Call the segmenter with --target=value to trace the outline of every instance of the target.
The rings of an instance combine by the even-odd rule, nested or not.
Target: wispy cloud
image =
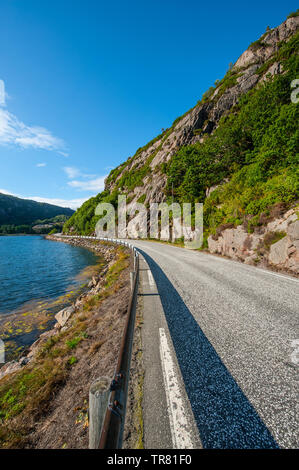
[[[35,166],[40,167],[44,167],[48,164],[46,163],[39,163]]]
[[[70,187],[75,188],[80,191],[94,191],[101,192],[104,188],[104,181],[107,176],[99,177],[95,176],[97,175],[85,174],[79,169],[75,167],[64,167],[63,169],[66,174],[71,181],[67,183]],[[80,178],[81,180],[77,179]]]
[[[68,166],[63,168],[64,171],[67,175],[69,179],[78,178],[78,177],[82,178],[86,178],[91,179],[96,177],[96,175],[92,174],[88,174],[84,173],[79,169],[75,167],[70,167]]]
[[[2,84],[2,100],[0,103],[0,145],[16,145],[22,148],[31,148],[48,150],[57,152],[64,156],[68,156],[68,155],[65,143],[62,139],[54,136],[50,131],[43,127],[26,125],[13,114],[6,109],[5,97],[7,96],[4,89],[4,82],[0,81]]]
[[[81,173],[79,169],[74,167],[64,167],[63,169],[69,178],[72,179],[81,176]]]
[[[69,208],[74,209],[74,210],[81,206],[84,202],[90,198],[90,196],[86,198],[77,198],[68,200],[59,198],[48,198],[36,196],[29,197],[25,197],[21,195],[13,193],[4,189],[0,189],[0,193],[17,197],[28,200],[33,200],[37,202],[42,202]]]
[[[68,185],[81,191],[95,191],[99,192],[103,190],[104,188],[104,181],[106,177],[105,175],[104,177],[100,177],[87,181],[81,181],[75,180],[68,182]]]
[[[38,202],[42,202],[69,208],[76,210],[79,207],[87,200],[91,197],[90,196],[86,198],[77,198],[68,200],[57,198],[46,198],[34,196],[33,197],[23,198],[26,199],[30,199]]]

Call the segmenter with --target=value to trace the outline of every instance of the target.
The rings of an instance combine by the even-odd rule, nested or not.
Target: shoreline
[[[53,328],[40,335],[20,360],[7,363],[0,370],[0,397],[2,405],[0,413],[0,449],[88,448],[88,401],[90,385],[101,375],[113,379],[122,337],[125,328],[131,289],[129,276],[133,261],[131,253],[126,247],[98,241],[85,240],[89,247],[94,249],[104,257],[106,262],[100,274],[94,277],[89,284],[89,290],[86,294],[79,296],[72,306],[61,311],[55,316],[56,322]],[[72,239],[67,242],[82,245],[82,241]]]
[[[4,341],[5,345],[6,360],[5,365],[9,362],[18,360],[40,337],[44,333],[52,329],[55,322],[55,317],[62,309],[67,308],[76,303],[78,299],[88,294],[90,287],[88,287],[91,281],[95,276],[100,274],[106,263],[106,258],[87,242],[83,248],[93,252],[96,258],[95,264],[88,265],[80,271],[62,294],[52,298],[42,299],[33,299],[23,304],[12,312],[4,313],[0,315],[0,337]],[[47,235],[36,235],[54,241],[58,241],[57,237],[53,238]],[[72,246],[79,246],[73,240]],[[0,370],[4,366],[0,364]]]

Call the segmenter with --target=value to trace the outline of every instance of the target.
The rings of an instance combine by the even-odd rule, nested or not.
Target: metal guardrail
[[[136,252],[134,259],[135,268],[132,289],[128,307],[126,323],[120,347],[115,376],[114,380],[111,385],[111,394],[103,425],[99,446],[100,449],[118,449],[122,447],[122,439],[124,428],[129,377],[131,356],[133,340],[136,311],[138,289],[139,273],[139,257]]]
[[[125,246],[132,250],[134,266],[133,277],[131,287],[131,293],[128,306],[126,322],[121,342],[114,378],[110,386],[110,394],[107,401],[107,408],[104,417],[102,429],[98,430],[100,434],[98,449],[120,449],[122,446],[122,442],[125,420],[128,389],[130,368],[131,357],[134,333],[139,279],[139,254],[133,245],[126,241],[121,239],[105,238],[100,238],[88,236],[71,236],[56,234],[63,238],[91,239],[103,241],[107,241]]]

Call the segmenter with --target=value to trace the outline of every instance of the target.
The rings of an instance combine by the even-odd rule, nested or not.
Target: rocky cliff
[[[222,80],[216,82],[193,108],[175,120],[171,126],[112,171],[106,179],[105,191],[84,204],[64,227],[65,232],[93,233],[97,219],[93,211],[99,202],[110,202],[116,205],[118,194],[126,194],[129,209],[133,210],[136,203],[141,202],[147,205],[153,202],[204,202],[204,218],[205,248],[213,252],[253,264],[261,263],[288,270],[295,274],[299,274],[297,224],[299,188],[298,129],[298,106],[291,101],[291,82],[298,76],[299,20],[298,11],[276,28],[269,29],[241,55]]]
[[[280,62],[275,59],[275,54],[278,50],[280,42],[287,41],[299,28],[299,17],[293,17],[288,19],[278,27],[265,33],[259,40],[255,42],[242,54],[224,79],[220,81],[204,103],[205,97],[196,106],[181,117],[175,120],[172,126],[143,148],[139,149],[134,156],[111,172],[106,181],[106,189],[112,191],[116,188],[124,189],[132,204],[145,194],[145,202],[160,202],[165,200],[165,189],[167,177],[163,170],[163,164],[167,163],[171,158],[181,147],[203,141],[205,134],[211,134],[217,126],[222,116],[229,112],[234,105],[238,102],[239,98],[259,83],[265,81],[267,76],[283,73],[283,69]],[[149,170],[136,178],[136,186],[127,182],[129,173],[138,174],[138,170],[144,171],[145,166]]]

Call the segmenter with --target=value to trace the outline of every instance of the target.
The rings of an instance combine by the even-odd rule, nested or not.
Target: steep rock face
[[[211,236],[208,239],[209,252],[226,256],[233,259],[245,262],[247,264],[256,264],[261,262],[266,265],[289,271],[295,274],[299,274],[299,222],[296,209],[291,209],[281,217],[270,222],[257,233],[249,234],[242,225],[235,228],[228,228],[224,230],[218,238]],[[274,243],[270,244],[278,233],[282,238]]]
[[[275,266],[288,269],[299,275],[299,219],[288,226],[287,231],[287,236],[281,240],[271,246],[269,256],[269,263]]]
[[[171,186],[167,184],[168,175],[174,186],[174,196],[182,202],[186,197],[205,200],[205,237],[212,232],[218,234],[208,238],[208,246],[210,251],[252,264],[262,263],[298,273],[298,239],[292,235],[297,216],[294,210],[283,215],[296,201],[296,188],[295,173],[286,162],[294,156],[294,146],[277,137],[289,135],[295,141],[295,132],[290,122],[296,122],[295,110],[287,108],[273,121],[277,93],[279,113],[289,96],[289,76],[295,76],[297,38],[292,38],[299,26],[299,17],[292,17],[276,28],[267,31],[261,38],[250,45],[224,77],[208,90],[197,105],[175,121],[172,126],[143,147],[137,150],[136,154],[111,172],[106,180],[105,191],[81,211],[65,229],[70,232],[90,233],[94,226],[90,216],[98,202],[107,201],[117,204],[117,194],[122,193],[127,195],[129,221],[135,216],[138,203],[164,202],[171,192]],[[257,219],[265,209],[271,214],[272,205],[284,204],[281,212],[262,222]],[[260,87],[270,76],[281,75],[276,81],[269,80],[265,87]],[[273,165],[273,172],[267,170],[277,156],[277,166]],[[183,148],[196,143],[204,143],[188,150]],[[259,229],[249,234],[256,222]],[[244,101],[240,104],[240,99],[251,90]],[[230,119],[218,123],[222,118],[229,115]],[[218,229],[227,225],[220,235]],[[214,137],[206,138],[216,130]],[[258,132],[263,137],[254,138]],[[133,235],[138,237],[138,227]],[[228,129],[232,122],[232,134]],[[262,131],[255,129],[260,125]],[[277,168],[284,172],[278,174]]]
[[[277,27],[271,30],[261,37],[259,41],[263,46],[257,49],[258,44],[248,49],[240,56],[235,65],[235,67],[246,67],[250,64],[257,63],[261,64],[265,62],[277,51],[279,42],[288,40],[289,36],[295,33],[298,27],[298,17],[293,17],[288,19],[283,23]]]
[[[132,189],[124,188],[131,201],[132,207],[141,195],[145,195],[145,202],[161,202],[165,200],[165,187],[168,179],[161,169],[161,164],[167,163],[179,148],[202,140],[205,134],[213,132],[217,126],[221,117],[227,113],[238,101],[240,97],[254,87],[270,73],[271,75],[283,73],[282,68],[278,62],[269,65],[263,74],[257,73],[258,69],[266,63],[277,52],[279,43],[286,40],[295,33],[299,25],[299,17],[293,17],[288,19],[278,27],[267,32],[257,41],[250,46],[239,58],[231,70],[235,78],[234,82],[225,89],[219,84],[208,102],[200,103],[175,122],[172,127],[164,132],[158,139],[154,139],[153,143],[146,146],[138,152],[124,164],[120,168],[116,179],[106,179],[106,190],[113,191],[124,174],[138,171],[148,164],[150,169],[143,178],[142,183],[137,185]]]

